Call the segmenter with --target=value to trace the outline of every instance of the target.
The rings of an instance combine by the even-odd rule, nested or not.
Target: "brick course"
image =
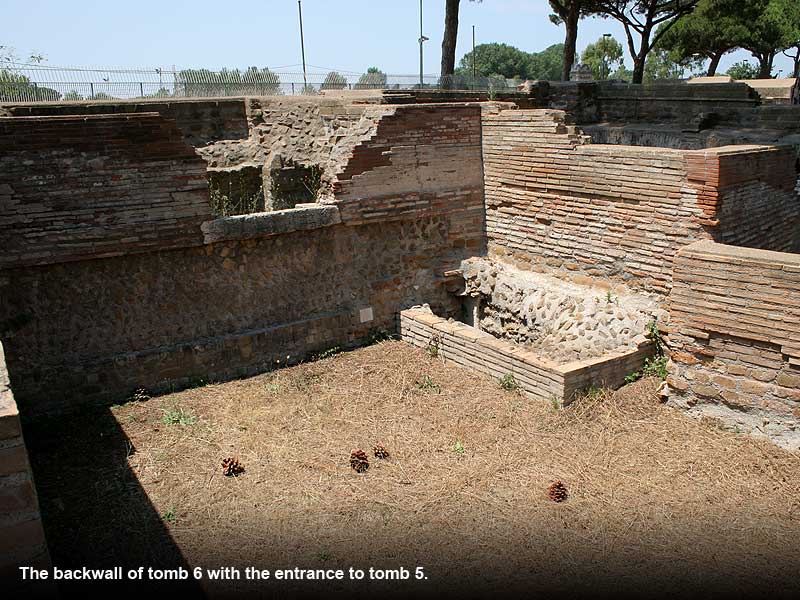
[[[800,255],[735,247],[706,241],[690,245],[679,252],[675,264],[675,284],[669,298],[670,315],[669,342],[673,363],[669,380],[672,402],[698,412],[721,416],[743,428],[759,428],[787,447],[800,448],[800,261]]]
[[[486,110],[483,119],[483,147],[488,245],[493,255],[510,258],[523,267],[585,273],[599,278],[618,277],[634,285],[666,294],[672,285],[672,259],[679,248],[696,240],[721,238],[781,250],[792,247],[800,206],[794,191],[794,164],[790,149],[754,146],[730,147],[691,151],[624,146],[593,145],[574,127],[567,124],[562,110]]]
[[[199,226],[210,214],[205,162],[184,142],[175,124],[153,113],[123,116],[107,116],[0,118],[0,267],[44,264],[203,244]]]
[[[499,379],[510,373],[525,393],[538,400],[554,402],[561,406],[568,404],[582,391],[590,387],[619,387],[624,381],[625,376],[640,369],[645,358],[653,353],[651,342],[645,342],[636,349],[613,352],[595,359],[558,363],[506,340],[499,339],[488,333],[459,322],[439,317],[426,308],[412,308],[400,312],[400,331],[402,339],[418,347],[435,350],[437,356]]]

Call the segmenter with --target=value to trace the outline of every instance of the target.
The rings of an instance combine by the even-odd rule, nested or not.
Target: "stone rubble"
[[[471,258],[460,263],[466,286],[465,294],[481,299],[479,311],[479,328],[501,338],[511,339],[538,353],[557,361],[580,360],[598,357],[616,350],[635,347],[645,339],[648,325],[654,320],[665,320],[665,312],[658,308],[657,300],[646,295],[610,290],[567,282],[547,275],[519,270],[512,266],[491,259]]]

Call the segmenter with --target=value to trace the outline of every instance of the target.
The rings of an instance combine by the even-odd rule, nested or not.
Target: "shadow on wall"
[[[124,581],[111,584],[94,582],[59,582],[59,592],[67,597],[78,591],[112,588],[116,591],[176,591],[191,597],[204,597],[201,587],[190,577],[185,581],[126,581],[127,570],[141,567],[159,569],[190,569],[164,522],[165,517],[152,504],[128,464],[128,458],[137,451],[108,409],[97,409],[90,419],[86,415],[55,418],[41,418],[25,424],[25,432],[38,490],[42,515],[53,566],[66,569],[122,567]]]

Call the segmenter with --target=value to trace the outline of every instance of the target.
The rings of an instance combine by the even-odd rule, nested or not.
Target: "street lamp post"
[[[602,65],[603,69],[602,76],[603,80],[607,80],[609,73],[609,66],[607,62],[607,53],[608,49],[604,42],[603,53],[603,58]],[[605,43],[613,35],[609,33],[604,33],[602,37]]]
[[[423,76],[423,43],[429,39],[423,35],[423,0],[420,0],[420,36],[418,40],[419,44],[419,78],[420,88],[422,88],[424,83]]]

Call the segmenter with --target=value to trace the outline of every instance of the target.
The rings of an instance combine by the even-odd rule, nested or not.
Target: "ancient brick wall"
[[[0,267],[42,264],[201,244],[200,224],[209,217],[206,165],[183,141],[174,123],[154,113],[120,116],[87,116],[0,118]]]
[[[800,448],[800,271],[800,255],[735,247],[706,241],[693,244],[681,250],[676,257],[673,289],[669,297],[670,320],[669,331],[672,364],[669,380],[670,402],[696,413],[720,418],[733,428],[769,436],[787,447]]]
[[[795,193],[791,190],[794,162],[788,148],[728,147],[689,151],[636,147],[593,145],[572,126],[566,125],[561,110],[486,110],[483,121],[483,145],[487,232],[490,253],[513,261],[527,268],[555,270],[604,278],[618,277],[634,285],[666,294],[671,286],[673,256],[680,247],[700,239],[722,239],[780,250],[791,247],[791,239],[800,210]]]
[[[444,315],[456,310],[455,301],[444,289],[443,273],[470,255],[483,252],[483,201],[480,156],[480,108],[442,106],[436,113],[418,106],[391,107],[380,120],[379,134],[354,149],[359,171],[346,178],[347,191],[327,204],[278,213],[215,220],[194,218],[184,238],[158,238],[153,247],[128,249],[118,239],[112,257],[98,244],[82,247],[86,255],[56,255],[46,264],[31,265],[25,256],[11,257],[0,272],[0,336],[6,344],[10,377],[22,412],[30,414],[60,411],[85,401],[120,401],[138,387],[155,390],[260,372],[335,346],[346,347],[365,342],[375,331],[395,329],[398,309],[428,301]],[[152,218],[153,210],[118,212],[112,206],[107,214],[131,235],[162,232],[141,219]],[[124,200],[158,208],[150,194],[159,194],[144,176],[126,180]],[[142,138],[107,136],[129,141],[131,151],[159,159],[169,148],[151,136]],[[183,155],[191,156],[192,169],[205,163],[183,144],[175,157],[158,171],[174,186],[184,186],[167,167],[182,164]],[[142,121],[167,127],[158,115],[96,118],[124,126]],[[125,174],[128,163],[110,161],[96,180],[106,182]],[[66,215],[83,205],[92,188],[69,189],[72,205],[61,208]],[[52,179],[29,199],[67,192],[61,179]],[[53,131],[72,131],[73,117],[53,117],[48,122]],[[392,213],[372,214],[365,206],[407,207]],[[55,233],[72,241],[74,234],[58,230],[59,221],[51,220]],[[383,156],[380,167],[362,159],[365,155]],[[409,175],[418,165],[426,175],[424,182]],[[79,148],[89,147],[77,134],[72,143]],[[425,118],[408,117],[408,111],[419,111]],[[431,195],[419,200],[422,189],[431,189]],[[36,167],[48,157],[36,155]],[[20,234],[8,237],[15,244]]]
[[[4,580],[20,580],[16,567],[21,565],[45,568],[50,565],[32,472],[22,434],[19,416],[15,400],[10,388],[2,344],[0,344],[0,577]]]
[[[794,192],[797,181],[794,150],[791,146],[771,147],[741,145],[722,148],[699,153],[686,153],[689,167],[688,177],[690,184],[699,179],[704,187],[703,195],[713,202],[703,209],[719,223],[713,229],[714,240],[726,244],[786,252],[794,249],[795,237],[800,225],[800,197]]]
[[[4,107],[9,116],[48,116],[130,114],[156,112],[168,119],[175,121],[186,143],[197,148],[218,140],[247,138],[249,131],[245,98],[221,98],[219,99],[184,99],[102,102],[94,101],[63,103],[16,105],[8,105]]]
[[[484,220],[483,181],[481,163],[481,109],[478,104],[468,105],[417,105],[398,107],[394,114],[383,118],[374,134],[353,148],[351,157],[334,182],[334,201],[339,208],[344,223],[365,223],[446,214],[450,216],[452,226],[447,244],[452,249],[470,249],[477,254],[484,246]]]

